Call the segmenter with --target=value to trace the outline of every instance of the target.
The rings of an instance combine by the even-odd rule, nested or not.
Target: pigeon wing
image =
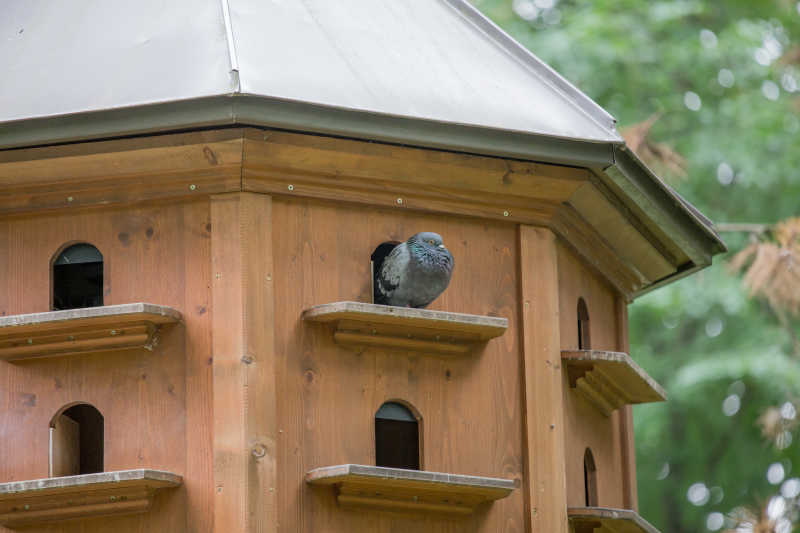
[[[390,304],[392,295],[402,282],[406,275],[408,269],[409,257],[409,253],[406,243],[401,243],[394,248],[385,259],[375,282],[375,302],[381,304]]]

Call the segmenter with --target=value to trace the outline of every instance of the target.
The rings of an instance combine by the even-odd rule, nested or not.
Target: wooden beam
[[[0,214],[95,205],[103,205],[235,191],[241,189],[242,129],[187,133],[6,151],[0,152]]]
[[[573,251],[582,258],[605,279],[620,292],[630,299],[631,295],[651,282],[635,266],[621,258],[603,236],[584,219],[572,206],[565,204],[555,214],[549,225],[568,246]]]
[[[536,224],[545,224],[562,202],[589,179],[590,172],[583,169],[397,146],[336,138],[271,131],[247,130],[242,171],[243,190],[391,207],[508,220]]]
[[[525,501],[530,520],[529,532],[567,533],[568,532],[562,378],[560,347],[557,251],[555,235],[548,229],[521,225],[519,231],[521,294],[522,311],[525,443]]]
[[[636,462],[632,405],[626,405],[619,410],[621,453],[623,492],[623,504],[627,508],[638,512],[638,492],[636,474]],[[627,300],[622,296],[618,294],[616,299],[617,331],[617,350],[627,353],[629,349],[628,315]]]
[[[617,255],[635,267],[650,280],[657,280],[676,272],[677,266],[661,253],[662,248],[650,233],[646,236],[639,231],[640,224],[635,224],[619,206],[619,202],[610,203],[609,198],[614,197],[607,191],[602,191],[593,183],[587,182],[570,197],[569,202],[594,229],[603,235],[615,250]]]
[[[247,193],[212,196],[211,207],[212,233],[212,339],[214,402],[214,467],[215,489],[214,521],[216,531],[243,532],[273,532],[277,530],[276,504],[277,410],[274,351],[274,309],[272,285],[272,242],[271,197]]]

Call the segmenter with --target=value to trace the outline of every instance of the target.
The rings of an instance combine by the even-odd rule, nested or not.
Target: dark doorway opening
[[[419,424],[417,419],[406,406],[395,402],[387,402],[382,405],[375,415],[375,429],[376,465],[384,467],[419,470],[420,466]]]
[[[103,306],[103,257],[97,248],[87,243],[80,243],[68,247],[61,252],[53,263],[53,297],[52,306],[53,310],[61,310],[99,306]]]
[[[578,349],[583,350],[587,350],[591,349],[591,345],[589,325],[589,315],[587,306],[583,298],[579,298],[577,307],[578,341]]]
[[[597,486],[596,466],[591,450],[587,447],[584,457],[584,472],[585,494],[585,502],[587,507],[598,507]]]
[[[51,425],[51,475],[55,477],[103,472],[104,468],[104,419],[101,413],[94,407],[88,404],[77,404],[63,411],[54,421]]]

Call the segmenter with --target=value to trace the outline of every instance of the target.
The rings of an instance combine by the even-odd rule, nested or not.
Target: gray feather
[[[441,237],[437,233],[423,232],[413,236],[407,241],[396,246],[386,257],[375,280],[374,294],[376,303],[396,306],[422,308],[427,306],[447,288],[452,273],[454,262],[451,254],[443,245]]]

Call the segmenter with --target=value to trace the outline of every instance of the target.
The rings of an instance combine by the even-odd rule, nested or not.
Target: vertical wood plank
[[[72,476],[80,473],[80,428],[79,424],[67,416],[62,414],[51,431],[52,467],[51,477]]]
[[[638,492],[636,476],[636,461],[634,437],[633,412],[631,405],[626,405],[619,410],[621,450],[622,460],[622,479],[624,508],[638,511]],[[619,351],[629,353],[628,309],[626,300],[621,294],[616,297],[617,331],[617,347]]]
[[[207,198],[202,201],[186,205],[183,225],[184,259],[182,267],[184,274],[184,305],[186,369],[185,391],[186,403],[186,469],[184,479],[187,497],[186,515],[187,531],[206,533],[213,531],[214,483],[213,458],[213,407],[211,333],[211,246],[210,203]]]
[[[560,357],[559,307],[557,254],[555,236],[549,229],[521,225],[519,231],[521,293],[522,299],[522,320],[525,411],[525,436],[526,502],[529,506],[531,530],[535,532],[564,533],[568,532],[564,433],[562,376]]]
[[[277,522],[275,514],[276,408],[273,326],[271,197],[248,193],[234,193],[212,197],[212,333],[214,412],[215,531],[240,532],[267,532],[276,530]]]

